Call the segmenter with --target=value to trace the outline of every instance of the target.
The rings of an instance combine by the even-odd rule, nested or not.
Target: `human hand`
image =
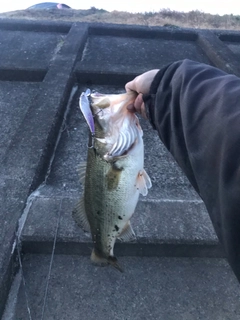
[[[149,93],[150,87],[153,80],[159,69],[155,69],[148,71],[138,76],[134,79],[126,84],[125,88],[127,92],[132,91],[134,91],[138,93],[138,95],[136,99],[135,100],[134,104],[130,105],[127,107],[129,111],[133,112],[137,112],[143,116],[145,118],[147,118],[146,114],[145,107],[142,96],[145,94]]]

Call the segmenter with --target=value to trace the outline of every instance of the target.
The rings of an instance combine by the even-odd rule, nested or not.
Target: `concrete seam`
[[[14,320],[16,307],[18,294],[19,294],[19,290],[22,282],[21,270],[20,269],[14,278],[13,281],[8,297],[5,308],[2,318],[2,320]]]
[[[67,106],[63,116],[63,121],[58,134],[54,148],[49,164],[44,182],[45,183],[46,183],[50,174],[53,162],[55,158],[56,151],[58,147],[62,134],[62,133],[65,129],[67,117],[69,112],[72,101],[74,96],[77,91],[78,87],[76,84],[74,87],[73,85],[72,91],[71,91]]]

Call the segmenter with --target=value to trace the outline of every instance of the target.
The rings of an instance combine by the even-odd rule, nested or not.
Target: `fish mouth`
[[[95,114],[101,109],[109,108],[114,109],[114,112],[119,111],[123,108],[130,104],[134,102],[137,96],[137,93],[133,91],[129,92],[125,92],[120,94],[108,94],[108,95],[95,92],[90,94],[91,105]]]
[[[128,105],[134,102],[137,92],[130,92],[119,94],[105,94],[95,93],[91,94],[91,104],[92,112],[94,115],[94,121],[96,129],[95,142],[96,148],[106,162],[111,162],[120,157],[126,156],[128,151],[135,143],[142,134],[142,131],[139,125],[139,121],[136,115],[127,109]]]
[[[127,117],[135,117],[135,115],[127,109],[127,106],[134,103],[137,93],[132,91],[133,92],[127,92],[120,94],[102,94],[97,92],[91,93],[89,97],[91,102],[91,109],[95,124],[98,123],[103,131],[108,134],[109,130],[109,127],[114,123],[118,122]]]
[[[91,95],[93,97],[99,97],[104,96],[107,94],[103,94],[98,92],[92,92]]]

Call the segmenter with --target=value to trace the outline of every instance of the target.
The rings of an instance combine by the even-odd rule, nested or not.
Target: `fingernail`
[[[132,104],[128,105],[127,108],[128,110],[132,110],[134,107],[134,105]]]

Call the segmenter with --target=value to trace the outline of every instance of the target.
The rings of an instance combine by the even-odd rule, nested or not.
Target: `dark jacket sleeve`
[[[154,79],[150,90],[150,94],[144,97],[146,107],[150,122],[157,131],[162,141],[185,173],[191,183],[203,200],[209,213],[217,235],[225,250],[228,260],[240,282],[240,79],[211,66],[187,60],[173,63],[161,69]]]

